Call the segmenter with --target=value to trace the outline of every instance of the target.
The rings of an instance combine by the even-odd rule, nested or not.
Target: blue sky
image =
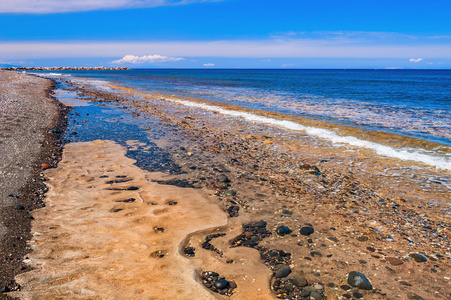
[[[445,0],[426,1],[412,0],[371,1],[290,0],[66,0],[0,0],[0,64],[35,66],[69,65],[74,66],[125,66],[140,68],[345,68],[451,68],[451,1]]]

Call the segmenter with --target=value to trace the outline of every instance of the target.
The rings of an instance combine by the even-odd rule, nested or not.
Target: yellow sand
[[[214,270],[239,285],[231,299],[268,299],[274,297],[269,290],[270,271],[259,260],[258,252],[253,249],[243,248],[225,249],[225,257],[233,258],[236,263],[228,264],[215,253],[200,248],[201,240],[216,228],[224,233],[227,218],[217,205],[196,190],[160,185],[148,180],[156,174],[144,171],[133,165],[134,161],[125,156],[125,149],[112,141],[98,141],[68,144],[58,168],[47,171],[49,191],[46,200],[47,206],[33,213],[35,220],[32,225],[33,238],[31,244],[33,251],[26,262],[35,267],[33,271],[19,275],[16,279],[23,289],[11,295],[24,299],[213,299],[220,296],[205,289],[197,277],[202,270]],[[187,241],[196,247],[196,258],[186,258],[180,251]],[[109,184],[105,182],[117,179],[133,179],[127,182]],[[138,186],[140,190],[108,190],[108,188],[125,188]],[[116,201],[135,197],[136,201],[128,204]],[[228,248],[227,240],[218,241],[221,247]],[[240,226],[236,226],[234,235]],[[234,238],[232,233],[228,239]]]

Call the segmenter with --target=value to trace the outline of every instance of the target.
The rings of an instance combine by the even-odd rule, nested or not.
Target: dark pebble
[[[347,281],[350,286],[365,290],[372,290],[372,286],[369,281],[363,274],[353,271],[348,274],[348,278]]]
[[[214,282],[214,287],[217,289],[225,289],[229,284],[229,282],[227,280],[223,279],[219,279]]]
[[[313,257],[321,257],[323,256],[322,253],[321,253],[318,251],[313,251],[309,253],[311,254],[310,255]]]
[[[228,190],[224,192],[224,195],[229,196],[235,196],[236,194],[236,192],[232,190]]]
[[[314,233],[314,228],[312,227],[302,227],[300,230],[300,234],[306,236],[308,236]]]
[[[351,290],[351,286],[347,285],[341,285],[340,288],[346,291]]]
[[[218,176],[217,179],[219,182],[225,182],[223,183],[229,182],[230,182],[230,181],[227,176],[226,176],[222,174]]]
[[[288,276],[291,272],[291,268],[289,266],[285,266],[279,269],[279,270],[275,272],[274,276],[277,278],[282,278]]]
[[[25,207],[19,204],[18,204],[14,206],[14,209],[19,210],[24,210],[25,208]]]
[[[312,291],[310,295],[310,297],[314,298],[316,300],[321,300],[323,298],[323,294],[322,296],[319,292],[315,291]]]
[[[425,262],[427,261],[426,257],[420,254],[414,253],[415,254],[410,254],[410,258],[411,256],[415,261],[420,263]]]
[[[364,236],[359,236],[361,237],[357,237],[356,239],[361,242],[363,242],[368,241],[368,237]]]
[[[118,200],[114,201],[117,202],[130,203],[135,201],[137,199],[133,198],[127,198],[129,199]]]
[[[298,274],[295,275],[289,278],[289,281],[293,284],[298,287],[304,287],[308,285],[308,281],[302,276]]]
[[[289,234],[293,231],[288,228],[289,227],[283,226],[281,226],[276,229],[276,233],[280,236],[285,236],[283,235]]]
[[[363,298],[363,294],[362,294],[358,292],[354,292],[353,295],[354,298],[359,299]]]

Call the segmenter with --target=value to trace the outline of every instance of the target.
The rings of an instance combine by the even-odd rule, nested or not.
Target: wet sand
[[[45,208],[34,213],[32,251],[27,263],[36,269],[17,278],[23,285],[22,292],[13,294],[21,298],[44,296],[50,299],[61,297],[113,299],[125,292],[135,299],[187,299],[192,295],[225,299],[322,299],[448,299],[450,295],[450,260],[449,191],[438,184],[430,186],[420,176],[450,176],[443,172],[380,157],[368,152],[334,146],[301,133],[287,132],[238,119],[169,103],[147,94],[148,102],[123,97],[116,93],[96,92],[80,87],[80,98],[90,97],[91,105],[119,108],[149,133],[148,142],[129,140],[121,146],[109,141],[68,144],[59,167],[46,172],[50,189]],[[178,169],[169,175],[141,170],[126,155],[138,158],[154,147],[167,150]],[[159,119],[159,126],[177,134],[157,139],[151,135],[150,117]],[[218,293],[209,290],[209,279],[218,277],[204,271],[216,272],[230,283]],[[88,128],[91,121],[84,111],[76,108],[72,117],[75,128]],[[352,271],[362,273],[372,286],[364,283],[358,289],[349,277]],[[131,181],[106,183],[123,179]],[[133,198],[132,202],[116,202]]]

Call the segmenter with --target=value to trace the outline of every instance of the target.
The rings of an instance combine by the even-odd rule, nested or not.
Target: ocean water
[[[171,99],[181,104],[212,110],[258,122],[278,126],[287,130],[304,131],[311,135],[326,139],[338,144],[344,144],[371,149],[380,155],[424,163],[440,169],[451,170],[451,70],[207,70],[165,69],[138,69],[129,71],[69,71],[58,73],[47,73],[43,76],[55,78],[64,77],[74,81],[84,82],[101,89],[114,90],[114,86],[124,87],[146,93],[160,93],[164,95],[175,95],[176,99]],[[292,116],[316,120],[338,126],[346,126],[369,132],[380,132],[392,134],[400,141],[397,145],[388,145],[380,141],[362,138],[319,127],[306,126],[289,120],[288,116]],[[280,118],[276,119],[246,112],[229,110],[215,106],[214,103],[225,103],[257,111],[272,112],[287,116],[286,120]],[[404,138],[413,138],[418,141],[415,147],[402,147]],[[207,104],[201,104],[187,100],[192,98],[207,100]]]

